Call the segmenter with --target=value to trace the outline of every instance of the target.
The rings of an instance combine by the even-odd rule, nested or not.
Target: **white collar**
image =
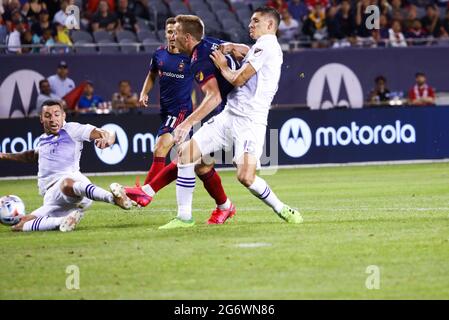
[[[267,40],[271,40],[276,39],[277,41],[277,36],[273,34],[265,34],[261,36],[257,39],[256,43],[261,42]]]

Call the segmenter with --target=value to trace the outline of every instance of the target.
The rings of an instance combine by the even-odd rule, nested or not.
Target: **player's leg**
[[[154,151],[152,164],[148,172],[145,180],[143,185],[150,183],[163,168],[164,170],[167,155],[174,144],[173,136],[168,132],[159,136],[157,139]]]
[[[195,163],[200,159],[202,154],[209,154],[215,151],[221,150],[226,144],[225,128],[227,121],[226,116],[223,112],[203,125],[193,136],[191,140],[181,145],[178,154],[178,172],[176,186],[176,192],[178,207],[178,212],[177,217],[165,225],[160,227],[160,229],[168,229],[193,226],[192,211],[192,202],[195,185]]]
[[[209,163],[209,161],[205,162],[201,160],[201,163],[195,166],[195,171],[197,175],[203,183],[204,187],[212,198],[214,199],[217,206],[206,223],[211,224],[223,224],[227,219],[231,218],[235,215],[236,211],[235,207],[227,196],[222,185],[221,179],[219,175],[214,168],[214,162]]]
[[[94,201],[100,201],[108,203],[117,205],[123,209],[128,210],[132,207],[132,201],[127,197],[123,187],[117,184],[111,184],[111,192],[105,190],[100,187],[93,184],[87,179],[79,179],[75,180],[71,178],[65,178],[60,182],[60,187],[62,194],[66,197],[75,199],[79,202],[85,197]],[[73,201],[70,198],[69,201]]]

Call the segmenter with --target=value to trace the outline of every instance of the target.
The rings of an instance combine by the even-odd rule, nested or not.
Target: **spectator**
[[[449,35],[449,6],[446,11],[445,17],[443,21],[440,29],[441,35],[448,39]]]
[[[110,31],[114,31],[118,24],[118,20],[116,14],[112,12],[109,12],[109,6],[107,0],[101,0],[98,6],[98,12],[93,16],[92,21],[92,29],[94,32],[100,30]]]
[[[311,37],[312,41],[312,47],[315,48],[320,47],[324,47],[327,43],[326,38],[327,40],[327,29],[326,24],[325,13],[322,9],[321,3],[317,2],[314,8],[313,7],[304,23],[303,28],[303,33]]]
[[[55,39],[57,43],[63,44],[68,46],[72,46],[72,42],[68,34],[68,29],[64,26],[58,23],[57,25],[56,23],[56,34]]]
[[[48,10],[50,17],[54,17],[56,13],[60,10],[60,0],[45,0],[46,5],[46,9]]]
[[[119,92],[114,93],[112,97],[112,107],[119,110],[122,109],[126,109],[135,108],[139,106],[138,97],[137,93],[133,92],[131,87],[129,81],[123,80],[119,82]]]
[[[102,97],[99,96],[94,94],[94,87],[92,82],[91,81],[87,81],[87,83],[84,89],[84,93],[81,97],[78,103],[78,111],[82,112],[82,113],[90,111],[92,111],[92,109],[97,108],[104,102]]]
[[[25,25],[23,20],[19,18],[19,20],[14,21],[14,28],[12,32],[8,35],[6,41],[8,53],[22,54],[21,43],[21,37],[23,32],[24,34],[25,30]]]
[[[149,0],[134,0],[136,1],[131,1],[130,5],[128,7],[131,12],[136,16],[142,18],[146,20],[150,20],[149,11]]]
[[[5,11],[3,15],[3,19],[4,19],[6,24],[9,31],[13,30],[12,21],[14,20],[13,17],[13,13],[18,12],[21,19],[22,18],[25,22],[26,17],[22,16],[20,12],[21,5],[19,1],[20,0],[11,0],[7,2],[6,1],[4,8]]]
[[[266,5],[275,9],[279,12],[279,13],[285,11],[283,10],[288,10],[288,5],[285,0],[269,0]]]
[[[53,31],[50,29],[45,29],[41,38],[40,39],[40,43],[44,45],[45,46],[38,51],[41,53],[50,53],[53,51],[55,43],[56,43],[53,36]]]
[[[355,41],[355,34],[356,26],[354,17],[351,11],[351,3],[347,0],[342,0],[340,7],[330,7],[328,11],[328,15],[335,8],[337,11],[333,20],[329,22],[328,26],[331,22],[334,25],[333,30],[329,30],[330,37],[339,40],[338,42],[334,43],[334,47],[348,46]]]
[[[384,76],[380,75],[375,78],[375,86],[370,92],[368,97],[368,101],[369,105],[387,105],[390,99],[390,90],[387,88],[386,83],[386,79]]]
[[[50,82],[46,79],[44,79],[39,82],[39,89],[40,93],[39,94],[36,101],[36,109],[37,115],[39,115],[41,111],[42,104],[47,100],[60,100],[60,98],[51,92]]]
[[[297,20],[293,19],[289,11],[288,10],[284,10],[281,14],[281,21],[279,27],[280,39],[288,42],[295,39],[299,32],[299,24]]]
[[[308,13],[308,9],[305,3],[301,0],[291,0],[288,6],[289,11],[292,17],[299,22],[302,22],[307,17]]]
[[[407,47],[407,43],[405,40],[404,34],[402,33],[402,29],[401,24],[398,20],[394,20],[390,29],[389,30],[389,43],[391,47]]]
[[[7,27],[2,15],[0,13],[0,44],[6,44],[6,36],[7,38],[8,31]],[[0,52],[3,52],[3,48],[1,51]]]
[[[129,10],[128,5],[128,0],[119,0],[118,4],[118,8],[117,17],[118,15],[119,28],[125,30],[126,30],[138,33],[139,29],[137,23],[137,21],[135,15]]]
[[[425,106],[434,105],[436,97],[435,94],[435,90],[430,86],[426,82],[426,76],[423,72],[418,72],[415,76],[416,83],[409,91],[409,100],[410,104],[418,106]]]
[[[426,8],[426,14],[421,20],[422,25],[424,29],[428,32],[428,34],[436,38],[440,36],[441,22],[439,18],[439,12],[436,6],[432,5],[427,5]]]
[[[325,11],[326,9],[329,5],[329,0],[305,0],[305,3],[308,8],[309,12],[310,11],[318,4],[320,4],[322,10]]]
[[[67,63],[65,61],[61,61],[58,65],[56,74],[49,77],[48,79],[52,92],[61,99],[68,93],[75,88],[75,84],[73,80],[67,77],[69,72]]]
[[[409,44],[412,45],[424,45],[428,42],[426,41],[417,41],[420,39],[425,39],[429,36],[428,35],[425,29],[422,28],[422,25],[420,20],[416,19],[413,24],[411,30],[410,28],[407,34],[407,38],[410,39]]]
[[[69,3],[69,1],[67,0],[62,0],[60,5],[60,9],[55,15],[53,19],[53,23],[58,23],[62,25],[65,25],[67,17],[68,17],[66,13],[66,8],[68,7]]]
[[[24,31],[21,35],[22,54],[24,54],[29,53],[33,51],[33,48],[29,46],[33,44],[33,36],[31,32],[32,31]]]
[[[404,20],[403,19],[403,24],[404,30],[409,30],[412,28],[415,21],[418,17],[417,16],[417,10],[416,6],[412,5],[411,4],[408,8],[406,16]]]
[[[41,37],[43,33],[43,30],[48,29],[52,29],[53,27],[52,23],[50,21],[50,16],[48,11],[44,9],[39,14],[39,20],[31,25],[31,30],[33,34],[38,36]]]
[[[392,19],[398,20],[401,22],[405,20],[408,14],[407,11],[407,9],[402,8],[402,1],[400,0],[392,0],[391,2],[391,6],[389,12],[389,14]]]
[[[40,0],[29,0],[31,1],[25,3],[22,8],[23,11],[26,10],[26,16],[28,20],[32,23],[38,22],[40,13],[42,10],[46,10],[46,4],[44,3]]]
[[[99,3],[103,0],[89,0],[87,6],[87,11],[92,17],[97,11],[98,13]],[[108,7],[111,11],[115,11],[115,1],[113,0],[107,0]]]

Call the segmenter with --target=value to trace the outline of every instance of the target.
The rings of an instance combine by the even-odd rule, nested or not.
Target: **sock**
[[[259,198],[266,204],[272,208],[276,213],[280,213],[284,205],[284,203],[280,201],[273,191],[270,188],[266,182],[260,177],[256,176],[255,180],[252,185],[247,188],[253,193],[253,194]]]
[[[113,194],[101,188],[90,183],[87,183],[78,181],[73,184],[73,189],[75,194],[81,197],[86,197],[92,200],[101,201],[113,204],[114,202]]]
[[[177,165],[175,161],[172,161],[171,163],[166,166],[153,178],[149,184],[155,193],[156,193],[161,189],[172,182],[177,179],[178,170]]]
[[[45,217],[40,217],[33,220],[27,221],[23,226],[23,230],[24,232],[33,231],[44,231],[53,230],[57,228],[61,223],[64,217],[55,217],[43,216]]]
[[[222,204],[217,205],[220,210],[226,210],[230,208],[231,206],[231,201],[228,199],[226,199],[226,202]]]
[[[178,176],[176,184],[176,192],[178,207],[178,213],[177,217],[182,220],[192,220],[192,204],[193,194],[195,186],[195,171],[194,169],[195,165],[193,164],[182,165],[178,164]]]
[[[144,182],[144,184],[147,184],[151,182],[155,177],[165,166],[165,157],[159,157],[153,156],[153,161],[151,166],[147,174],[147,176]]]
[[[205,174],[198,176],[203,182],[205,188],[209,194],[215,201],[217,205],[224,205],[227,201],[227,197],[223,188],[220,177],[213,167],[210,171]]]

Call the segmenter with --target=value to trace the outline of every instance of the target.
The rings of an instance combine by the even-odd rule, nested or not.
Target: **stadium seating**
[[[93,33],[93,37],[95,41],[97,43],[103,40],[115,41],[114,40],[114,36],[110,33],[106,31],[100,30],[101,31],[96,31]]]
[[[74,47],[75,53],[81,53],[88,54],[97,53],[97,49],[96,46],[86,46],[86,44],[92,44],[92,42],[81,40],[79,40],[74,43]]]
[[[140,42],[143,42],[143,40],[148,39],[154,40],[155,41],[159,41],[154,33],[154,32],[147,30],[142,30],[137,33],[137,37]]]
[[[141,42],[143,42],[143,45],[144,51],[148,53],[152,53],[161,46],[161,44],[160,42],[156,42],[151,39],[145,39]]]
[[[116,31],[116,38],[118,42],[122,42],[121,41],[126,39],[135,42],[137,41],[137,37],[136,36],[133,32],[126,30]]]
[[[190,13],[190,11],[186,5],[182,2],[175,1],[171,1],[169,4],[169,8],[173,16],[175,16],[181,14],[186,14]]]
[[[123,53],[136,53],[140,51],[140,46],[135,43],[137,42],[127,38],[125,38],[119,41],[120,45],[120,51]]]
[[[70,35],[73,42],[83,41],[88,42],[93,42],[93,38],[91,34],[85,31],[81,30],[73,30]]]
[[[102,39],[97,41],[100,54],[101,53],[118,53],[119,51],[119,46],[112,44],[116,44],[116,42],[112,40],[106,39]]]
[[[212,11],[216,12],[218,10],[225,10],[223,9],[229,10],[229,6],[227,5],[225,1],[219,0],[207,0]]]

